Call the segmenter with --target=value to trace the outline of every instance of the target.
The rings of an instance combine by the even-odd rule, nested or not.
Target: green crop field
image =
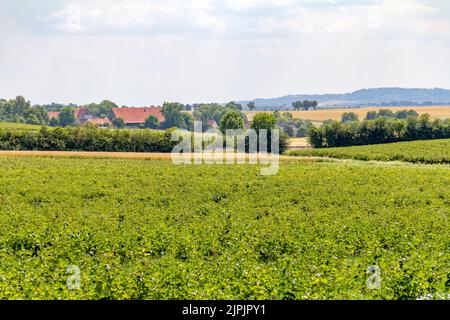
[[[21,123],[14,123],[4,122],[0,122],[0,131],[1,129],[16,130],[35,131],[36,131],[40,130],[42,126],[38,125],[34,125]]]
[[[278,175],[260,176],[258,167],[253,165],[226,165],[175,166],[170,161],[156,160],[85,159],[0,157],[0,299],[326,299],[414,299],[427,295],[447,295],[450,291],[450,170],[445,166],[388,165],[384,164],[282,162]],[[380,267],[381,288],[370,290],[366,285],[370,265]],[[74,273],[66,273],[69,264],[79,268],[80,289],[68,290],[67,281],[72,284]]]
[[[333,148],[299,150],[287,152],[289,155],[306,156],[329,157],[343,159],[369,160],[386,161],[402,161],[415,163],[436,164],[450,164],[450,139],[444,139],[440,140],[430,140],[394,143],[386,144]]]

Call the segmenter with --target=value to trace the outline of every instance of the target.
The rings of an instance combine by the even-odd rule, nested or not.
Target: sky
[[[278,97],[289,94],[343,93],[370,87],[450,88],[450,1],[444,0],[164,0],[0,0],[0,98],[9,98],[22,94],[33,103],[72,103],[82,104],[109,99],[121,105],[135,106],[158,105],[165,101],[189,103],[212,102]]]

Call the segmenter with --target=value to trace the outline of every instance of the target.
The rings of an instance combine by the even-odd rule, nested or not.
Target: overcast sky
[[[301,93],[345,93],[362,88],[391,86],[432,88],[437,87],[450,88],[450,0],[195,0],[0,0],[0,97],[7,98],[23,95],[33,103],[70,102],[81,104],[109,99],[121,104],[141,106],[173,101],[188,103],[264,98]]]

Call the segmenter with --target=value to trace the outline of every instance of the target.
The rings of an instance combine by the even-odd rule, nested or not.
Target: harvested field
[[[358,115],[360,120],[364,119],[368,111],[377,111],[381,109],[388,109],[394,111],[404,110],[407,109],[412,109],[416,111],[420,114],[429,113],[432,119],[441,119],[450,118],[450,106],[442,106],[420,107],[409,106],[397,107],[390,107],[376,107],[354,108],[329,109],[325,109],[306,111],[289,111],[293,114],[294,118],[298,118],[305,119],[318,122],[322,122],[329,119],[340,120],[343,113],[348,112],[353,112]],[[250,121],[253,117],[258,111],[245,111],[246,115]]]

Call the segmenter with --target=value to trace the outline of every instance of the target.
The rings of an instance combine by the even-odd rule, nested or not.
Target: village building
[[[208,120],[208,126],[215,129],[218,129],[219,127],[216,121],[212,119]]]
[[[75,124],[78,125],[83,125],[89,123],[91,123],[100,127],[108,127],[111,123],[109,119],[107,118],[100,118],[96,117],[86,108],[74,108],[73,111],[75,119]],[[51,112],[47,112],[48,119],[50,120],[54,118],[58,118],[61,112],[57,111],[49,111]]]
[[[76,120],[76,124],[82,125],[89,121],[90,120],[95,118],[95,116],[91,114],[89,110],[86,108],[75,108],[74,111],[75,118]]]
[[[75,123],[80,125],[84,124],[89,120],[94,118],[96,117],[92,115],[87,108],[76,108],[73,110],[75,118]],[[60,111],[52,111],[47,113],[48,119],[50,120],[54,118],[56,118],[60,115]]]
[[[141,108],[132,107],[128,108],[112,108],[109,118],[111,121],[115,118],[121,118],[124,122],[126,127],[135,128],[139,127],[144,124],[147,119],[151,116],[156,117],[160,123],[163,123],[165,120],[164,116],[161,111],[161,107],[143,107]]]
[[[50,111],[52,112],[47,112],[47,116],[49,120],[53,119],[54,118],[58,118],[58,117],[60,113],[61,112],[55,111]]]
[[[95,117],[93,118],[88,120],[87,123],[90,124],[91,124],[100,128],[107,128],[112,126],[112,125],[111,121],[107,118],[99,118]]]

